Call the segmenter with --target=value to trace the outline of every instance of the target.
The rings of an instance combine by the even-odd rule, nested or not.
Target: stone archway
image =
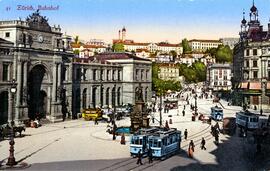
[[[0,93],[0,125],[3,124],[7,123],[8,121],[8,91],[4,91]]]
[[[28,104],[29,108],[28,109],[28,117],[33,120],[34,119],[37,117],[37,113],[38,114],[43,117],[46,115],[47,111],[47,93],[43,90],[41,90],[42,84],[44,80],[44,77],[47,77],[45,67],[42,65],[35,65],[31,70],[29,74],[28,81],[28,90],[29,88],[28,95],[29,95]]]

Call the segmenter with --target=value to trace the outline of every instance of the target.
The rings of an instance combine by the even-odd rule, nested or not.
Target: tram
[[[177,152],[180,148],[181,138],[181,131],[179,131],[175,128],[167,129],[163,128],[159,128],[153,127],[155,128],[141,129],[135,134],[131,137],[130,146],[130,152],[131,156],[135,157],[138,153],[140,149],[141,151],[143,156],[146,156],[148,152],[148,149],[151,148],[153,157],[163,160],[169,156],[172,155]]]
[[[211,107],[211,117],[213,120],[220,121],[223,119],[223,109],[221,107],[215,106],[216,107]]]
[[[179,131],[175,128],[168,129],[170,130],[161,129],[158,131],[153,133],[152,135],[148,136],[148,147],[152,149],[152,153],[153,157],[158,158],[162,160],[166,159],[169,156],[174,154],[179,151],[180,147],[181,139],[181,131]]]
[[[131,137],[130,144],[130,152],[131,156],[135,157],[138,153],[140,149],[142,153],[144,155],[146,155],[148,151],[147,147],[148,145],[148,136],[149,136],[160,129],[157,128],[155,127],[152,128],[144,128],[140,129]]]
[[[243,112],[243,111],[236,113],[236,124],[241,128],[246,128],[250,130],[253,130],[258,128],[262,128],[266,126],[267,124],[267,117],[265,115],[261,115],[257,114],[247,111]]]

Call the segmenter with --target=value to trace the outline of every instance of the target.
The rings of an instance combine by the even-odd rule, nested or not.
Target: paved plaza
[[[37,129],[33,128],[27,128],[22,138],[15,138],[15,159],[21,163],[27,163],[28,167],[23,170],[48,171],[66,170],[75,171],[85,170],[89,171],[102,170],[115,170],[119,171],[132,170],[153,170],[157,171],[174,170],[246,170],[254,170],[256,166],[254,158],[255,154],[255,146],[252,142],[252,137],[242,138],[238,137],[237,134],[231,137],[221,134],[220,137],[220,143],[217,147],[213,142],[214,138],[210,133],[210,125],[197,120],[194,122],[191,121],[191,112],[189,106],[186,105],[186,115],[182,117],[182,110],[185,102],[179,101],[179,110],[175,109],[171,110],[167,113],[163,114],[163,122],[172,118],[172,122],[169,126],[174,127],[182,131],[188,130],[188,140],[182,140],[180,153],[163,161],[155,160],[150,165],[147,158],[143,159],[143,165],[136,165],[136,158],[130,157],[129,148],[129,137],[125,137],[127,141],[126,145],[121,145],[119,135],[114,142],[112,136],[106,132],[107,128],[107,123],[100,122],[97,126],[94,122],[81,119],[62,122],[51,124],[46,124]],[[211,99],[198,99],[199,112],[206,114],[210,114],[210,108],[214,105]],[[9,147],[8,140],[0,141],[0,160],[4,165],[9,154]],[[241,109],[238,107],[227,106],[224,101],[224,116],[234,116],[235,112]],[[186,151],[191,138],[195,143],[194,159],[188,158]],[[129,126],[130,122],[129,118],[125,118],[117,122],[117,126]],[[206,151],[200,149],[200,143],[203,136],[206,140]],[[159,120],[159,113],[155,113],[155,118]],[[158,121],[154,121],[156,122],[152,125],[158,125]],[[194,103],[194,99],[191,99],[191,103]],[[172,114],[172,117],[167,116]]]

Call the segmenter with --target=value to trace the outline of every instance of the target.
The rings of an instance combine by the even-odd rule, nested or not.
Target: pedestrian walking
[[[166,120],[165,124],[165,128],[169,129],[168,121]]]
[[[185,116],[185,110],[182,111],[183,116]]]
[[[121,139],[120,144],[125,145],[126,141],[125,142],[125,137],[124,132],[121,137]]]
[[[189,144],[189,149],[190,149],[194,152],[195,145],[194,144],[192,139]]]
[[[215,135],[215,143],[218,144],[219,142],[219,136],[217,132]]]
[[[184,137],[186,141],[187,139],[188,133],[186,128],[185,130],[184,133]]]
[[[95,125],[98,125],[98,121],[96,117],[95,120]]]
[[[184,109],[185,111],[185,107],[186,107],[184,104]]]
[[[206,143],[204,137],[202,137],[201,144],[201,148],[202,150],[206,150],[205,145]]]
[[[151,147],[149,147],[148,152],[148,154],[149,164],[153,162],[152,151]]]
[[[137,162],[137,164],[141,164],[142,166],[142,156],[141,149],[140,149],[137,156],[138,157]]]

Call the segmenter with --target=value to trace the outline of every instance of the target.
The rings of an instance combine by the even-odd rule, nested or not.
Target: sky
[[[252,0],[0,0],[0,20],[24,19],[34,11],[29,9],[23,10],[18,9],[19,5],[31,7],[35,9],[40,5],[57,7],[56,10],[41,10],[41,15],[47,16],[50,25],[60,25],[63,33],[73,36],[78,35],[80,39],[86,40],[95,39],[103,39],[105,42],[110,43],[118,37],[118,30],[125,26],[127,31],[126,38],[134,40],[136,42],[154,42],[167,41],[171,43],[179,43],[183,38],[192,39],[218,39],[224,37],[239,37],[240,23],[243,16],[243,9],[246,13],[246,18],[249,18],[250,7],[252,6]],[[270,0],[255,0],[255,5],[259,11],[259,19],[266,29],[270,16]]]

